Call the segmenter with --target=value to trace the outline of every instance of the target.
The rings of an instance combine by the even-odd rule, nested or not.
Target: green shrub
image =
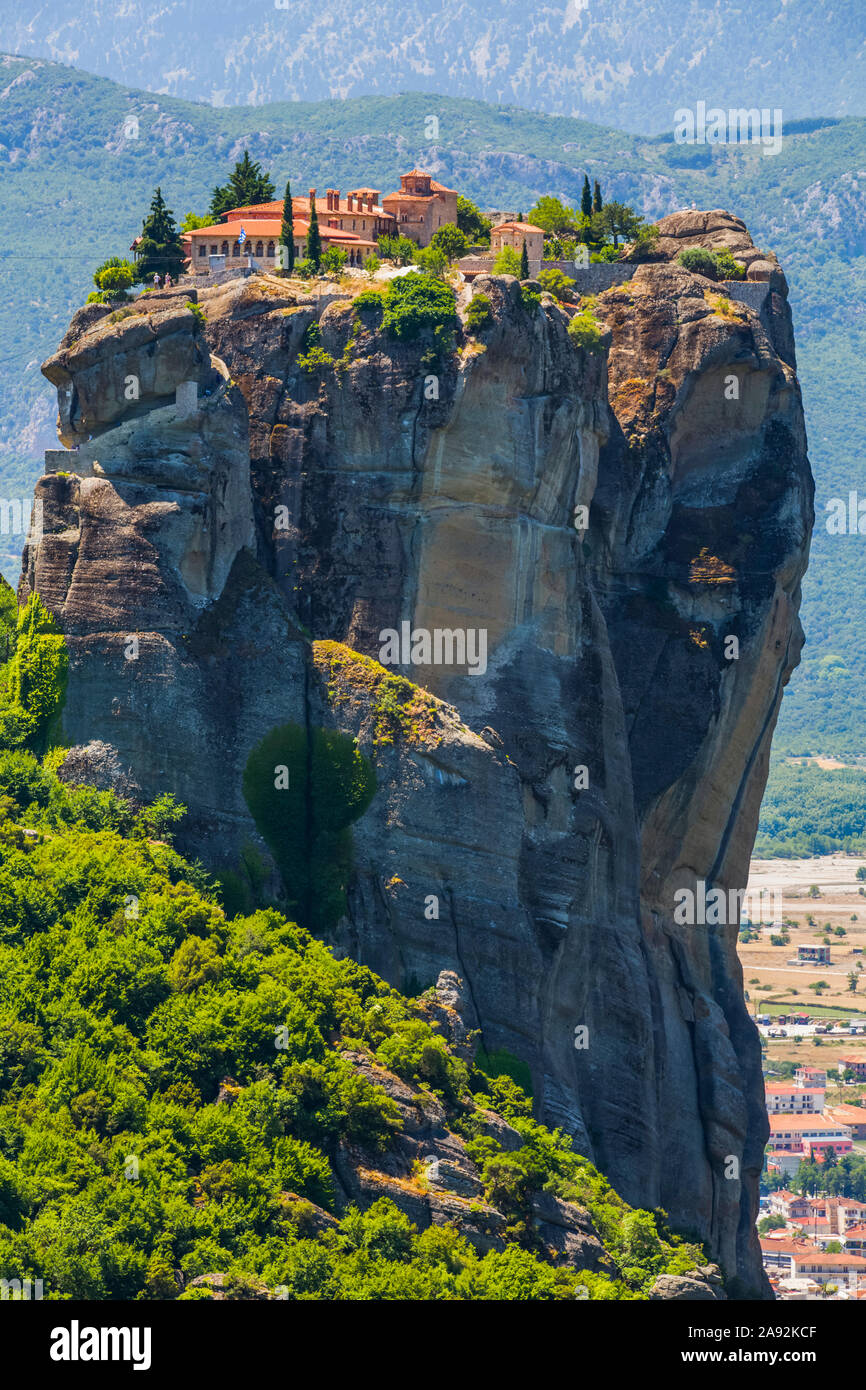
[[[631,242],[625,259],[631,263],[639,263],[651,260],[658,254],[659,231],[654,224],[641,226]]]
[[[8,669],[8,700],[12,707],[10,720],[3,722],[8,731],[17,728],[20,742],[42,754],[59,733],[60,716],[65,698],[68,668],[68,655],[65,640],[54,617],[44,606],[38,594],[34,593],[20,612],[17,624],[16,650]]]
[[[103,297],[104,302],[127,299],[129,291],[138,278],[138,268],[127,260],[112,256],[102,264],[94,273],[93,279],[97,290]]]
[[[402,235],[394,238],[386,236],[380,237],[378,241],[379,254],[382,259],[389,260],[398,266],[402,266],[415,263],[419,249],[414,241]]]
[[[572,341],[578,348],[593,353],[600,353],[604,351],[604,347],[600,325],[589,312],[584,310],[574,315],[571,320],[568,327],[568,334]]]
[[[313,729],[311,738],[303,726],[289,723],[273,730],[249,755],[243,778],[243,794],[254,820],[279,869],[291,907],[301,921],[318,932],[330,929],[345,909],[345,890],[351,868],[351,838],[347,828],[365,812],[377,788],[373,769],[348,736],[324,729]]]
[[[718,278],[716,259],[711,251],[702,247],[692,247],[680,252],[677,258],[678,263],[690,272],[702,275],[714,281]]]
[[[488,296],[480,291],[474,294],[468,305],[466,312],[466,326],[470,333],[477,333],[492,322],[492,305]]]
[[[746,275],[745,267],[735,260],[732,254],[726,250],[714,253],[718,278],[722,280],[744,280]]]
[[[311,375],[334,366],[334,357],[323,349],[320,342],[321,333],[318,321],[313,321],[306,330],[304,340],[305,352],[298,354],[297,362],[302,371]]]
[[[325,274],[338,275],[346,264],[348,257],[347,252],[338,246],[329,246],[321,255],[321,269]]]
[[[515,1083],[528,1097],[533,1095],[531,1071],[528,1064],[505,1049],[501,1049],[488,1053],[482,1046],[478,1049],[474,1061],[475,1066],[486,1075],[492,1078],[505,1076],[511,1078]]]
[[[457,259],[466,253],[468,243],[465,234],[456,225],[448,223],[437,229],[431,240],[431,245],[442,251],[446,258],[446,263]]]
[[[419,268],[424,274],[433,278],[442,279],[449,263],[448,256],[439,245],[433,244],[419,251],[416,258],[416,262]]]
[[[622,259],[620,250],[612,246],[604,246],[597,252],[591,254],[590,259],[590,263],[600,263],[604,264],[618,262]]]
[[[455,296],[450,287],[440,281],[414,273],[391,280],[383,299],[383,329],[392,337],[400,339],[413,339],[424,333],[433,333],[440,342],[448,330],[456,326]]]
[[[574,282],[560,270],[556,268],[548,268],[540,271],[537,278],[543,289],[558,299],[570,300],[573,296]]]
[[[510,246],[504,246],[497,254],[493,263],[493,273],[497,275],[504,274],[514,275],[519,278],[521,270],[521,258],[519,253]]]

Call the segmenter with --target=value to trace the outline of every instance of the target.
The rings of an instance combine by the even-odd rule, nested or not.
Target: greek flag
[[[242,246],[246,239],[247,239],[247,235],[242,224],[240,231],[238,239],[239,244]]]

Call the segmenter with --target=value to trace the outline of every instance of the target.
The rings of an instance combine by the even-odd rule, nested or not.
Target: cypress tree
[[[522,243],[520,270],[520,279],[525,280],[529,279],[530,274],[527,247],[525,237]]]
[[[175,281],[182,271],[184,252],[172,211],[168,209],[161,192],[161,187],[157,187],[152,200],[149,213],[144,220],[138,251],[138,276],[143,282],[156,274],[162,276],[168,272]]]
[[[592,194],[588,177],[585,173],[584,177],[581,198],[581,211],[584,217],[588,218],[592,215],[593,209],[593,205]]]
[[[280,235],[280,244],[286,248],[283,267],[291,273],[295,264],[295,246],[293,228],[293,207],[290,184],[287,180],[284,198],[282,220]]]
[[[603,204],[599,181],[595,179],[594,184],[593,207],[593,212],[597,213],[602,212]]]
[[[321,262],[321,243],[315,199],[312,199],[310,207],[309,227],[307,241],[307,257],[312,263],[315,269],[319,270]]]

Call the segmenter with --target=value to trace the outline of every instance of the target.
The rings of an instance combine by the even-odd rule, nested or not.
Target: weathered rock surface
[[[649,1294],[650,1301],[725,1301],[726,1297],[720,1272],[717,1266],[705,1266],[682,1276],[666,1275],[659,1276]]]
[[[581,352],[567,336],[568,314],[546,295],[529,310],[509,276],[475,282],[492,300],[493,324],[437,362],[429,338],[394,342],[338,293],[317,300],[267,276],[199,292],[205,327],[177,294],[136,305],[133,315],[80,318],[45,372],[59,386],[61,438],[80,447],[67,476],[42,478],[43,540],[25,552],[21,594],[37,588],[65,631],[72,655],[64,727],[71,743],[108,742],[146,797],[171,789],[190,807],[189,845],[218,867],[259,839],[241,789],[248,754],[270,730],[289,721],[349,733],[376,768],[377,794],[352,829],[354,868],[335,943],[398,985],[441,983],[438,1021],[467,1049],[477,1029],[488,1052],[505,1049],[529,1066],[540,1118],[564,1126],[631,1204],[665,1207],[673,1224],[697,1233],[743,1290],[766,1292],[753,1225],[765,1129],[757,1036],[745,1012],[733,924],[678,926],[673,917],[678,889],[743,888],[781,693],[800,651],[799,591],[812,519],[811,486],[784,277],[774,268],[761,312],[722,296],[712,283],[667,262],[637,268],[631,282],[599,297],[608,351]],[[424,688],[398,709],[377,658],[385,628],[485,630],[486,667],[428,663],[401,670]],[[664,220],[661,247],[671,262],[685,244],[728,245],[743,262],[760,259],[741,222],[725,213],[691,213]],[[296,360],[314,319],[335,366],[304,373]],[[183,415],[172,393],[186,380],[199,383],[196,410]],[[124,402],[129,377],[140,383],[138,400]],[[589,507],[589,529],[575,530],[579,507]]]

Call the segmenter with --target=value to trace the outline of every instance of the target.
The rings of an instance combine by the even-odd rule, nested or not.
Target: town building
[[[849,1129],[854,1140],[866,1139],[866,1107],[848,1104],[841,1104],[826,1108],[825,1112],[828,1117],[835,1120]]]
[[[794,1080],[797,1085],[809,1088],[815,1088],[826,1089],[827,1081],[827,1073],[825,1069],[809,1066],[799,1066],[794,1073]]]
[[[841,1237],[841,1243],[846,1253],[859,1255],[866,1258],[866,1223],[861,1223],[848,1228]]]
[[[795,1114],[818,1114],[824,1111],[825,1090],[815,1087],[801,1087],[790,1084],[765,1084],[766,1105],[768,1114],[786,1113]]]
[[[866,1053],[849,1053],[838,1057],[838,1074],[843,1075],[845,1071],[850,1069],[858,1082],[866,1081]]]
[[[768,1196],[768,1209],[771,1214],[782,1215],[788,1221],[794,1221],[800,1218],[808,1216],[810,1208],[810,1199],[806,1196],[792,1193],[786,1189],[779,1189]]]
[[[543,254],[544,230],[532,224],[516,221],[501,222],[490,230],[490,253],[494,257],[506,247],[511,247],[520,257],[524,241],[526,245],[530,274],[537,274],[541,266]]]
[[[797,959],[799,963],[831,964],[831,949],[829,945],[819,944],[815,945],[799,945],[797,949]]]
[[[771,1114],[769,1118],[770,1128],[769,1148],[776,1154],[780,1153],[799,1154],[801,1158],[812,1156],[820,1160],[827,1148],[832,1147],[837,1155],[852,1152],[851,1133],[849,1128],[822,1115]]]
[[[396,235],[405,235],[422,247],[428,246],[437,230],[445,224],[457,224],[457,192],[439,183],[428,174],[416,168],[400,177],[401,189],[382,197],[382,208],[393,220]]]
[[[782,1189],[768,1195],[767,1204],[768,1213],[783,1216],[788,1224],[800,1228],[811,1238],[839,1239],[848,1229],[866,1223],[866,1204],[852,1198],[838,1197],[808,1197]]]
[[[866,1289],[866,1258],[846,1252],[834,1253],[807,1248],[794,1250],[791,1257],[791,1277],[795,1279],[809,1278],[820,1284],[842,1284],[852,1289]]]

